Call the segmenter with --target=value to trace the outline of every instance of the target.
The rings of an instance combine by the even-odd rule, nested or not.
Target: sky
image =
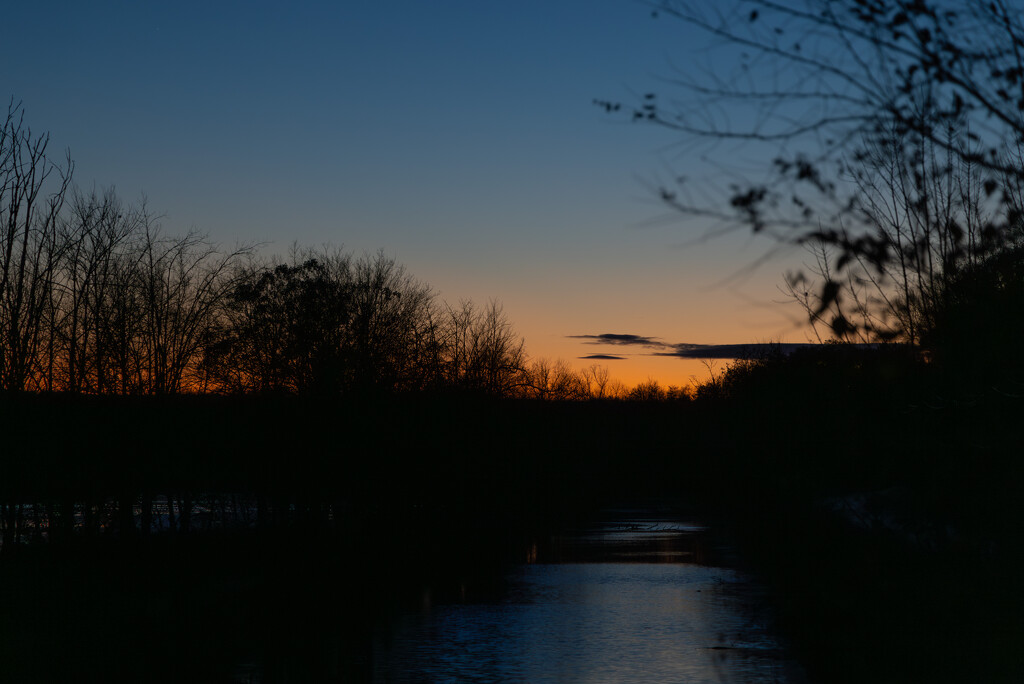
[[[722,160],[690,157],[671,132],[610,115],[594,104],[595,99],[634,102],[647,92],[670,92],[673,69],[701,68],[705,39],[637,1],[531,0],[512,3],[416,0],[320,2],[60,2],[37,0],[6,7],[0,31],[0,96],[20,101],[33,132],[50,132],[50,154],[69,150],[75,162],[75,182],[84,189],[115,187],[124,200],[145,199],[169,234],[196,228],[226,246],[257,243],[270,254],[285,254],[290,244],[342,246],[358,254],[383,250],[449,302],[499,300],[534,358],[564,359],[579,368],[598,362],[629,386],[651,377],[669,386],[708,376],[707,364],[693,357],[693,345],[738,345],[772,341],[807,342],[797,311],[778,290],[784,271],[800,265],[800,254],[787,253],[750,268],[775,245],[742,232],[703,240],[711,226],[675,215],[659,202],[651,185],[679,174],[710,174]]]

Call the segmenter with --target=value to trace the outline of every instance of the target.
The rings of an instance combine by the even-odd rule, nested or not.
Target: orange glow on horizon
[[[676,357],[660,357],[638,356],[617,360],[609,360],[578,358],[571,359],[570,363],[578,372],[593,365],[603,366],[608,369],[611,379],[621,381],[629,390],[639,384],[655,379],[662,388],[694,386],[710,379],[712,373],[716,376],[731,363],[733,359],[717,359],[705,360]]]

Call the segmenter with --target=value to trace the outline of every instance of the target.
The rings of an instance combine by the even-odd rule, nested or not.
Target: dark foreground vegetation
[[[108,680],[226,681],[228,665],[259,653],[261,668],[279,681],[334,676],[368,677],[368,626],[430,586],[437,595],[495,576],[504,563],[523,560],[527,544],[603,504],[626,497],[684,497],[701,505],[734,538],[753,569],[769,580],[781,609],[781,629],[792,638],[814,681],[1015,681],[1024,670],[1020,649],[1024,595],[1015,579],[1024,556],[1024,472],[1019,424],[1022,389],[1013,379],[971,385],[962,373],[921,361],[914,350],[830,345],[790,356],[738,362],[690,401],[539,401],[447,393],[349,398],[181,396],[172,398],[23,395],[3,399],[5,474],[0,491],[3,666],[14,680],[46,681],[89,670]],[[325,638],[320,646],[295,639],[312,624]]]
[[[804,0],[800,2],[664,0],[652,3],[654,18],[684,23],[688,43],[698,35],[707,38],[658,89],[626,100],[595,102],[611,115],[664,128],[689,159],[714,159],[713,171],[702,178],[688,166],[656,185],[665,205],[705,227],[708,216],[719,221],[706,235],[735,228],[809,250],[807,268],[788,275],[782,292],[804,309],[819,339],[879,345],[873,352],[841,345],[783,359],[743,362],[700,390],[691,412],[697,468],[758,566],[772,578],[813,677],[822,681],[1021,681],[1022,593],[1013,578],[1024,544],[1020,413],[1024,392],[1020,347],[1024,306],[1024,58],[1020,4],[998,0]]]
[[[350,629],[344,667],[370,667],[368,638],[374,622],[427,587],[442,595],[475,577],[489,578],[508,561],[522,560],[530,541],[608,498],[658,478],[664,435],[651,429],[668,417],[671,404],[655,404],[653,413],[626,402],[583,404],[489,399],[481,396],[393,397],[347,401],[202,396],[136,399],[57,396],[9,397],[3,404],[8,474],[0,495],[4,544],[0,553],[2,662],[10,680],[50,681],[97,671],[102,681],[225,681],[223,668],[258,653],[263,667],[314,667],[313,646],[292,643],[321,619],[324,643]]]
[[[631,496],[674,496],[697,502],[737,539],[745,559],[773,586],[782,624],[815,682],[1023,681],[1024,595],[1018,578],[1024,557],[1021,323],[1024,316],[1024,171],[1019,17],[1001,2],[967,2],[959,13],[933,2],[808,2],[807,9],[756,0],[730,19],[708,3],[662,2],[659,10],[761,56],[771,73],[796,80],[774,92],[682,81],[689,95],[780,103],[781,129],[700,130],[647,94],[631,116],[700,137],[790,141],[833,136],[824,158],[794,145],[775,160],[772,184],[731,184],[716,206],[693,205],[684,189],[663,188],[662,199],[683,212],[719,218],[811,248],[815,263],[786,280],[786,291],[833,343],[796,354],[741,361],[691,393],[647,383],[626,397],[599,368],[577,375],[561,364],[529,360],[499,306],[442,303],[391,260],[297,247],[284,259],[264,259],[252,248],[224,250],[197,234],[165,236],[144,206],[128,206],[113,193],[81,193],[71,183],[71,163],[54,164],[13,105],[0,131],[0,604],[0,677],[5,681],[227,681],[234,663],[256,659],[269,680],[365,679],[372,667],[366,627],[428,586],[441,593],[493,577],[503,563],[522,559],[529,541],[608,501]],[[789,103],[819,102],[809,125],[793,126]]]
[[[808,669],[818,681],[1015,681],[1024,671],[1024,661],[1017,647],[1024,630],[1020,617],[1024,596],[1013,577],[1024,558],[1024,466],[1019,457],[1024,446],[1018,417],[1024,397],[1018,375],[991,376],[983,384],[956,369],[918,362],[899,349],[862,350],[828,346],[820,351],[771,362],[738,364],[714,389],[721,394],[694,408],[707,413],[703,423],[722,431],[702,452],[713,464],[707,480],[717,483],[714,504],[732,524],[753,564],[770,577],[782,604],[785,627],[799,643]]]

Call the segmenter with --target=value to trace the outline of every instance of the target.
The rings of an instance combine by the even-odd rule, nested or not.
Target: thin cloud
[[[602,334],[571,335],[566,337],[582,340],[584,344],[639,347],[647,348],[651,351],[638,352],[642,355],[696,359],[731,359],[758,358],[770,354],[788,355],[802,348],[820,345],[805,343],[782,343],[710,344],[682,343],[671,344],[663,342],[658,338],[635,334],[621,334],[606,333]],[[585,359],[622,360],[622,356],[596,354],[579,358]]]
[[[604,354],[592,354],[594,355],[583,356],[578,358],[586,360],[626,360],[626,357]]]
[[[639,346],[664,349],[673,347],[656,338],[633,334],[622,334],[604,333],[606,334],[572,335],[568,336],[569,338],[586,340],[585,344],[604,345],[629,346]]]
[[[768,354],[776,354],[789,355],[801,348],[820,345],[801,343],[760,343],[709,345],[685,343],[673,345],[673,351],[655,352],[651,355],[698,359],[733,359],[762,357]]]

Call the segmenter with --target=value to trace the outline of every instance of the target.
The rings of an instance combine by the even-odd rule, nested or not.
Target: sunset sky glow
[[[598,362],[629,385],[653,376],[668,385],[708,374],[700,360],[664,353],[676,346],[808,341],[797,310],[780,305],[781,274],[802,260],[792,252],[748,270],[774,244],[740,232],[710,240],[699,238],[713,227],[671,215],[650,187],[665,176],[714,174],[722,160],[688,157],[670,132],[608,116],[592,100],[632,100],[651,90],[668,93],[674,68],[701,68],[705,41],[679,22],[655,17],[642,2],[378,2],[79,3],[42,0],[8,6],[0,33],[1,95],[21,101],[33,132],[50,131],[52,156],[68,147],[76,164],[75,180],[82,189],[113,187],[128,201],[144,196],[169,233],[197,228],[223,244],[262,243],[268,253],[284,254],[291,243],[340,245],[357,253],[385,250],[448,301],[499,299],[534,357],[563,358],[580,368]],[[757,165],[740,150],[722,149],[723,160]],[[634,336],[651,342],[626,344],[607,335]]]

